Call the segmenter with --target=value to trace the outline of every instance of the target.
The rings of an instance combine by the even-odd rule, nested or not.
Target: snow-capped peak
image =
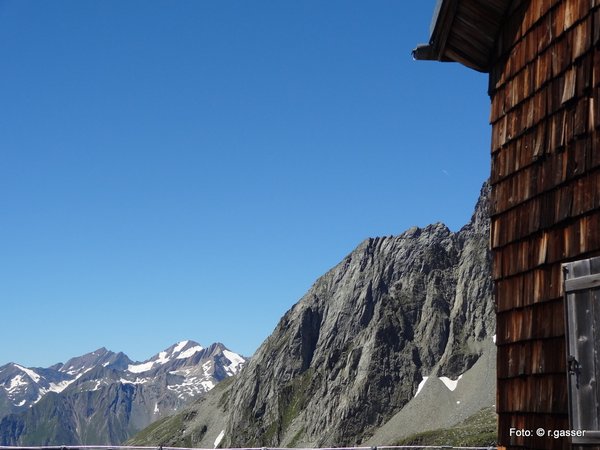
[[[237,354],[228,350],[223,350],[224,356],[231,362],[224,367],[225,371],[230,375],[234,375],[242,368],[246,361],[244,358]]]
[[[127,369],[130,373],[141,373],[149,371],[166,364],[174,360],[182,359],[186,359],[203,350],[203,347],[195,342],[188,340],[184,340],[165,350],[156,355],[151,359],[141,363],[130,364]]]

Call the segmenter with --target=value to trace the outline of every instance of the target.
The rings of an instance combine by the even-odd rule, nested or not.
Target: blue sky
[[[30,366],[46,366],[103,346],[141,360],[182,339],[193,339],[205,345],[219,340],[235,351],[250,355],[269,334],[280,318],[318,278],[367,237],[398,234],[411,226],[441,221],[456,231],[469,220],[482,183],[490,173],[487,77],[458,65],[413,61],[410,53],[417,43],[426,42],[435,0],[411,2],[393,0],[231,1],[0,1],[0,304],[2,308],[0,364],[13,361]]]

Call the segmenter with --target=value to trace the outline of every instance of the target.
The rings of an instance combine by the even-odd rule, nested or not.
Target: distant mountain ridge
[[[93,444],[118,444],[154,421],[179,409],[191,399],[212,389],[217,383],[239,372],[246,362],[245,358],[229,350],[219,342],[205,348],[190,339],[173,345],[143,362],[134,362],[122,352],[117,353],[101,348],[95,351],[46,368],[28,368],[15,363],[10,363],[0,367],[0,445],[56,445]]]
[[[60,393],[89,370],[99,365],[124,369],[132,362],[124,353],[113,353],[103,347],[93,352],[77,357],[69,359],[66,363],[59,363],[47,368],[28,368],[16,363],[9,363],[0,367],[0,408],[0,417],[13,413],[25,411],[41,400],[49,392]]]

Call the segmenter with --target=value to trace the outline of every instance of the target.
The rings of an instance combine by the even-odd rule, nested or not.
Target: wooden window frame
[[[562,265],[564,277],[565,322],[568,396],[569,404],[569,419],[570,429],[585,431],[584,436],[570,438],[573,445],[600,444],[600,438],[600,257],[571,262]]]

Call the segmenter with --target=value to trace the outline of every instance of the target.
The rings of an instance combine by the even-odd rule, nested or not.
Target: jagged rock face
[[[456,374],[463,373],[467,368],[472,366],[481,352],[483,342],[495,333],[495,312],[492,298],[493,286],[491,275],[491,256],[489,250],[490,223],[488,210],[489,206],[490,187],[487,182],[483,187],[470,223],[463,227],[458,234],[462,249],[459,263],[456,269],[457,285],[451,312],[449,341],[439,365],[438,374]]]
[[[489,186],[485,184],[471,222],[455,234],[442,224],[411,229],[399,236],[366,240],[340,263],[317,281],[304,297],[285,314],[270,337],[263,343],[246,367],[227,387],[209,393],[199,402],[189,406],[186,411],[154,425],[128,443],[137,445],[151,445],[209,447],[328,447],[364,444],[372,434],[377,443],[391,443],[393,424],[412,419],[397,415],[414,396],[423,377],[435,375],[456,379],[485,355],[488,361],[495,325],[490,274],[488,202]],[[485,384],[490,390],[481,393],[482,400],[468,399],[472,409],[494,397],[492,381]],[[387,423],[385,433],[374,433]]]
[[[157,419],[181,409],[189,400],[212,389],[218,382],[237,373],[245,362],[244,358],[230,351],[222,344],[216,343],[205,348],[192,341],[183,341],[170,347],[144,362],[135,363],[122,353],[113,353],[103,348],[49,368],[27,368],[13,363],[0,367],[0,445],[40,445],[119,444]]]
[[[456,377],[472,366],[481,353],[481,342],[494,333],[494,324],[488,249],[489,224],[486,212],[488,189],[485,185],[471,222],[455,234],[442,224],[431,225],[423,229],[414,228],[396,237],[368,239],[334,268],[318,280],[304,297],[286,314],[233,385],[229,396],[230,414],[224,442],[231,446],[292,446],[300,444],[325,446],[357,444],[404,406],[412,397],[422,376],[438,372],[450,377]]]

